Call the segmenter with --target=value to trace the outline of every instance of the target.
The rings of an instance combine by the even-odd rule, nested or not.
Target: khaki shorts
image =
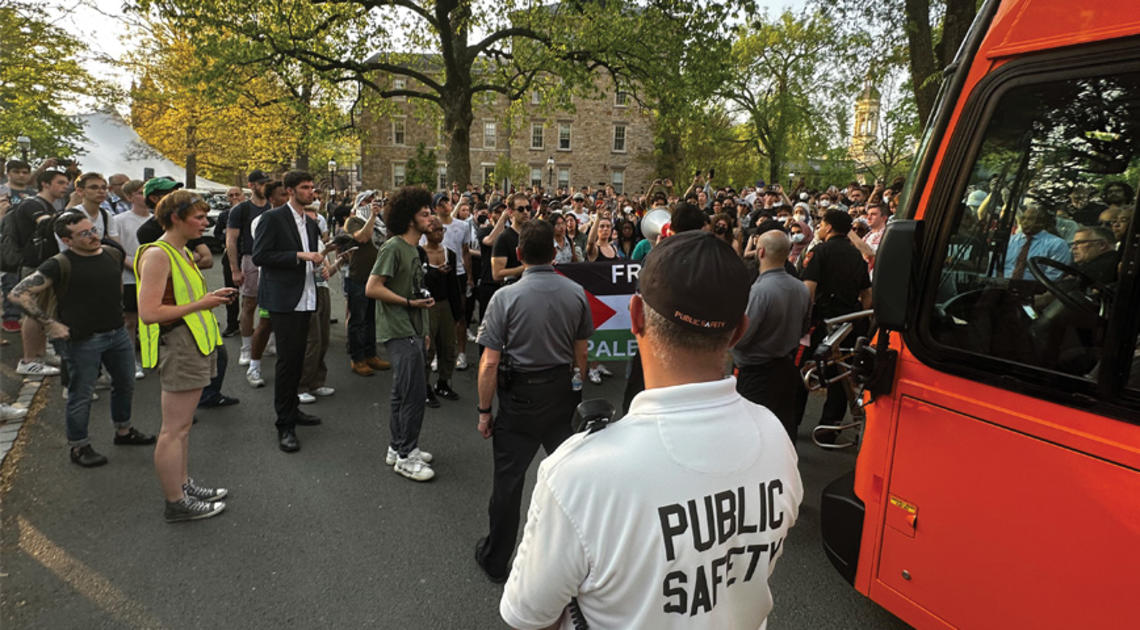
[[[244,280],[240,289],[240,294],[244,297],[257,298],[258,294],[259,272],[259,267],[253,264],[251,256],[246,255],[241,257],[241,270],[244,276]]]
[[[162,391],[177,392],[204,388],[217,373],[217,353],[212,351],[209,355],[203,356],[199,351],[195,341],[188,327],[181,325],[166,333],[160,335],[158,366]]]

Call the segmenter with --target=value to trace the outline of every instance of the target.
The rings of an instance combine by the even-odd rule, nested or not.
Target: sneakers
[[[60,372],[59,368],[48,365],[44,362],[33,360],[27,360],[21,359],[18,363],[16,370],[17,374],[28,376],[38,376],[45,377],[58,375]]]
[[[71,461],[82,467],[89,467],[87,468],[102,466],[108,462],[106,457],[96,452],[90,444],[81,447],[70,449],[70,455]]]
[[[351,361],[351,368],[353,372],[361,376],[369,376],[373,375],[374,371],[369,362],[365,361]]]
[[[58,368],[61,366],[61,359],[59,355],[51,345],[47,346],[43,360],[43,363],[50,366]]]
[[[0,422],[7,422],[13,420],[18,420],[24,418],[28,413],[28,409],[25,407],[18,407],[5,403],[0,403]]]
[[[182,487],[186,496],[197,501],[217,501],[227,496],[228,492],[225,488],[210,488],[199,486],[192,478],[188,478],[186,483],[184,483]]]
[[[312,391],[312,393],[318,397],[327,397],[332,395],[335,393],[335,389],[331,387],[326,386],[322,386]]]
[[[607,368],[604,364],[600,364],[596,369],[599,374],[604,377],[611,377],[615,374]]]
[[[4,320],[2,323],[2,327],[3,331],[11,333],[20,333],[22,329],[21,325],[19,320]]]
[[[225,510],[225,503],[220,501],[201,501],[187,496],[178,501],[172,502],[166,502],[164,514],[165,521],[169,523],[210,518]]]
[[[418,458],[425,462],[430,464],[433,460],[433,457],[431,453],[423,451],[417,447],[410,452],[408,458]],[[389,446],[386,453],[385,464],[390,466],[395,464],[399,458],[396,450]]]
[[[426,406],[432,408],[440,408],[441,404],[434,391],[430,384],[427,389],[427,394],[425,402]]]
[[[430,368],[432,372],[437,372],[438,370],[438,357],[432,359],[430,366]]]
[[[239,334],[240,330],[239,326],[235,325],[229,325],[222,333],[223,338],[229,338],[235,336]]]
[[[250,367],[246,373],[246,379],[250,386],[256,388],[264,387],[265,383],[262,377],[260,369],[255,367]]]
[[[240,366],[248,366],[252,359],[251,353],[252,351],[251,347],[242,347],[240,351],[239,360],[238,362]]]
[[[116,445],[149,445],[156,443],[156,436],[144,434],[131,426],[126,434],[119,434],[116,432],[113,442]]]
[[[145,372],[143,368],[140,363],[136,363],[136,367],[134,376],[136,380],[142,380],[145,376]]]
[[[365,361],[367,365],[374,370],[378,371],[389,370],[391,367],[391,363],[376,356],[372,356]]]
[[[300,404],[311,404],[316,402],[316,398],[313,394],[306,392],[302,392],[298,394],[298,399]]]
[[[434,389],[435,394],[442,398],[453,401],[459,399],[459,395],[451,389],[449,385],[446,381],[440,380],[437,383]]]
[[[590,382],[597,385],[602,383],[602,376],[600,372],[596,369],[588,369],[588,378]]]
[[[112,385],[112,377],[108,374],[104,373],[99,376],[98,377],[95,383],[95,388],[98,390],[109,390]]]
[[[466,334],[468,342],[477,342],[477,336],[474,330],[469,327]]]
[[[456,360],[456,364],[455,368],[460,371],[465,370],[468,366],[467,358],[465,354],[460,353]]]
[[[428,481],[434,477],[434,472],[430,465],[422,459],[409,454],[408,458],[397,458],[393,470],[398,474],[414,481]]]

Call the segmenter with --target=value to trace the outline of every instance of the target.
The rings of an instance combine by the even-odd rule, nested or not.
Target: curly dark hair
[[[396,191],[389,199],[383,213],[384,222],[391,234],[396,235],[404,235],[413,223],[415,215],[424,207],[431,207],[432,203],[431,193],[425,189],[417,186],[405,186]]]

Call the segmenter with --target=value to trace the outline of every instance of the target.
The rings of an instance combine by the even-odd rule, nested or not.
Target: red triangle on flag
[[[616,311],[598,299],[590,292],[583,290],[586,296],[590,307],[595,330],[615,315]]]

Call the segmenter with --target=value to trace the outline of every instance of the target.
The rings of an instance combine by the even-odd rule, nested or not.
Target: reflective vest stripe
[[[160,240],[142,246],[136,251],[134,264],[136,279],[136,291],[141,287],[141,277],[139,267],[144,251],[151,246],[157,246],[167,254],[171,263],[171,280],[176,304],[183,305],[191,303],[201,298],[206,292],[206,282],[200,271],[190,258],[188,250],[184,250],[187,255],[180,253],[170,243]],[[199,310],[186,315],[182,318],[190,331],[200,352],[205,356],[222,344],[219,324],[210,310]],[[140,351],[143,367],[151,368],[157,365],[160,326],[156,324],[144,324],[140,319],[139,325]]]

